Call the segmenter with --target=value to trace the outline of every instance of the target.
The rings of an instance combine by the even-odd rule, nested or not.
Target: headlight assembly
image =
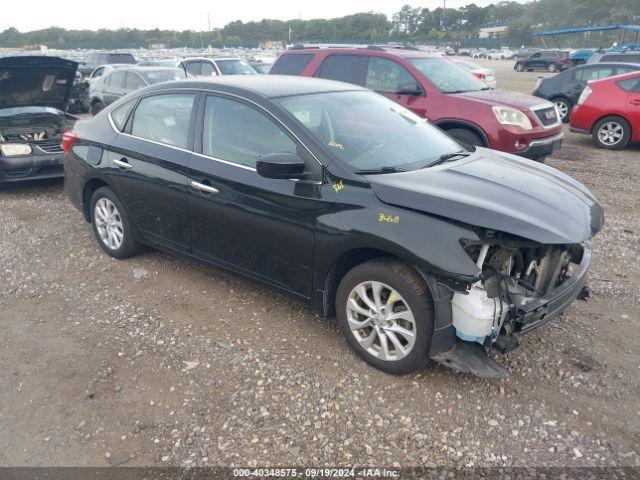
[[[511,125],[518,126],[525,130],[530,130],[533,128],[530,119],[521,111],[513,108],[502,106],[494,106],[492,109],[495,116],[499,123],[506,125]]]
[[[0,150],[4,156],[12,156],[27,155],[32,153],[32,149],[30,145],[27,144],[13,143],[0,144]]]

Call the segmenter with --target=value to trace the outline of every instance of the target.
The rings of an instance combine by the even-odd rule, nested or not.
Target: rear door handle
[[[191,186],[195,189],[203,192],[209,194],[215,194],[219,193],[219,190],[214,187],[210,185],[194,181],[191,181]]]
[[[127,158],[123,158],[119,160],[116,160],[118,159],[113,160],[113,163],[120,168],[126,170],[133,168],[133,166],[125,159]]]
[[[640,105],[640,99],[636,99],[638,100],[630,100],[630,103],[633,105]]]

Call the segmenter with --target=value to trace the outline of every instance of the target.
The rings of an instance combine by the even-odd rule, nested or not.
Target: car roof
[[[190,80],[183,80],[161,83],[151,87],[149,91],[180,88],[184,89],[219,90],[231,93],[235,91],[242,90],[268,98],[273,98],[318,93],[346,91],[368,91],[368,89],[351,84],[329,80],[306,77],[279,75],[230,75],[210,78],[201,78]]]
[[[431,54],[428,52],[417,50],[407,50],[399,48],[388,48],[373,46],[375,47],[357,48],[304,48],[288,50],[282,53],[287,54],[308,54],[327,53],[332,54],[336,53],[345,54],[370,55],[378,55],[380,54],[402,58],[444,58],[440,56]]]
[[[607,66],[612,67],[618,67],[622,66],[625,67],[629,67],[637,69],[640,69],[640,64],[636,63],[624,62],[595,62],[593,63],[587,63],[579,66],[576,68],[581,68],[590,67],[594,68],[607,67]]]

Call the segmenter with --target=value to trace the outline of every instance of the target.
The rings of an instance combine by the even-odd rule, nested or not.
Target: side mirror
[[[417,83],[413,82],[409,82],[398,85],[397,89],[396,89],[395,93],[399,95],[409,95],[418,96],[422,94],[423,92],[422,88]]]
[[[288,153],[273,153],[262,156],[257,160],[256,169],[258,174],[266,178],[281,179],[299,179],[303,177],[303,173],[305,169],[305,165],[304,161],[294,154]]]

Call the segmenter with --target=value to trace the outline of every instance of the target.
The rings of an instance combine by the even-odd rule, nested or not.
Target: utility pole
[[[444,32],[445,28],[445,20],[446,4],[446,0],[443,0],[443,4],[442,21],[442,29]]]

